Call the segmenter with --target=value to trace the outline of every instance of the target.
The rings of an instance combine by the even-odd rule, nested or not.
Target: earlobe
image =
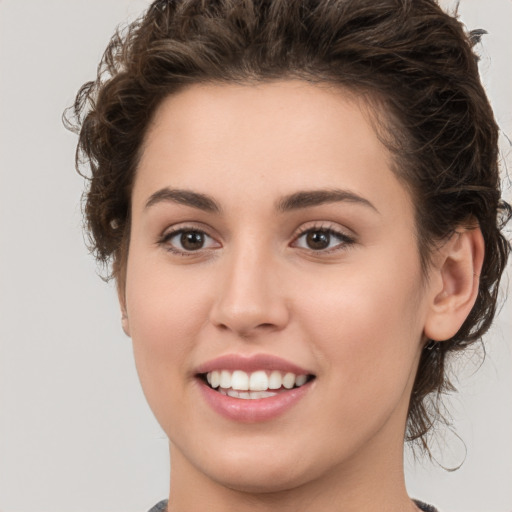
[[[122,316],[121,318],[122,328],[125,334],[129,337],[131,336],[130,333],[129,320],[126,312],[123,308],[122,311]]]
[[[469,314],[477,298],[479,287],[479,279],[484,257],[484,242],[480,227],[457,230],[439,250],[436,256],[436,263],[432,269],[430,278],[432,296],[430,302],[424,329],[425,336],[430,340],[439,341],[447,340],[455,335],[462,325]]]
[[[129,320],[127,312],[125,292],[124,286],[122,286],[118,281],[117,286],[118,299],[121,309],[121,318],[122,328],[125,334],[129,337],[131,336],[130,331]]]

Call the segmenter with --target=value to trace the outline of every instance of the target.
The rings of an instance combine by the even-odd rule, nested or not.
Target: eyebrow
[[[342,202],[347,202],[359,204],[370,208],[378,213],[377,208],[368,200],[348,190],[334,189],[322,189],[314,190],[300,191],[284,197],[279,200],[275,206],[276,210],[283,213],[316,206],[329,203]],[[173,189],[166,187],[152,194],[146,203],[145,207],[146,209],[156,204],[164,202],[171,202],[199,209],[211,213],[221,213],[222,209],[218,203],[208,195],[183,189]]]
[[[368,200],[351,191],[338,189],[319,189],[321,190],[300,191],[284,197],[277,202],[276,209],[281,212],[286,212],[320,205],[328,203],[343,202],[347,202],[359,204],[370,208],[379,213],[376,207]]]
[[[220,213],[222,210],[216,201],[204,194],[181,189],[171,189],[166,187],[152,194],[146,203],[145,209],[162,202],[171,202],[188,206],[212,213]]]

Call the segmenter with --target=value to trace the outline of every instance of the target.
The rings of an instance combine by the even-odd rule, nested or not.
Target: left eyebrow
[[[334,189],[321,189],[319,190],[300,191],[284,197],[277,202],[276,206],[276,210],[280,212],[286,212],[320,205],[328,203],[343,202],[347,202],[359,204],[370,208],[379,213],[376,207],[368,200],[348,190]]]

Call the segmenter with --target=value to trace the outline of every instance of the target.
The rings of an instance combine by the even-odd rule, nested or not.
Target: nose
[[[246,247],[245,250],[235,251],[223,261],[223,268],[219,275],[219,287],[211,311],[210,320],[219,329],[232,332],[240,337],[249,338],[256,336],[260,333],[278,331],[285,327],[289,319],[289,308],[283,293],[282,281],[284,277],[277,262],[267,251]]]

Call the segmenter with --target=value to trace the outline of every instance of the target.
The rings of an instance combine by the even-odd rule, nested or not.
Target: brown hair
[[[419,255],[426,270],[434,244],[450,235],[457,227],[480,225],[485,242],[485,255],[476,304],[456,336],[423,351],[409,407],[407,440],[418,440],[428,450],[424,436],[439,417],[438,397],[452,388],[445,367],[446,355],[479,340],[489,327],[495,314],[499,282],[511,247],[500,231],[510,216],[510,206],[500,199],[498,156],[498,128],[478,75],[477,59],[472,49],[483,31],[466,34],[457,19],[443,12],[434,0],[156,0],[141,18],[113,36],[100,64],[97,79],[82,86],[71,113],[80,136],[77,152],[77,168],[88,167],[89,186],[85,194],[85,217],[93,251],[100,262],[112,265],[112,274],[122,289],[129,241],[131,189],[137,167],[139,153],[148,123],[161,100],[186,85],[201,82],[254,82],[288,78],[337,84],[360,94],[377,106],[376,128],[394,156],[396,174],[407,184],[415,200]]]

